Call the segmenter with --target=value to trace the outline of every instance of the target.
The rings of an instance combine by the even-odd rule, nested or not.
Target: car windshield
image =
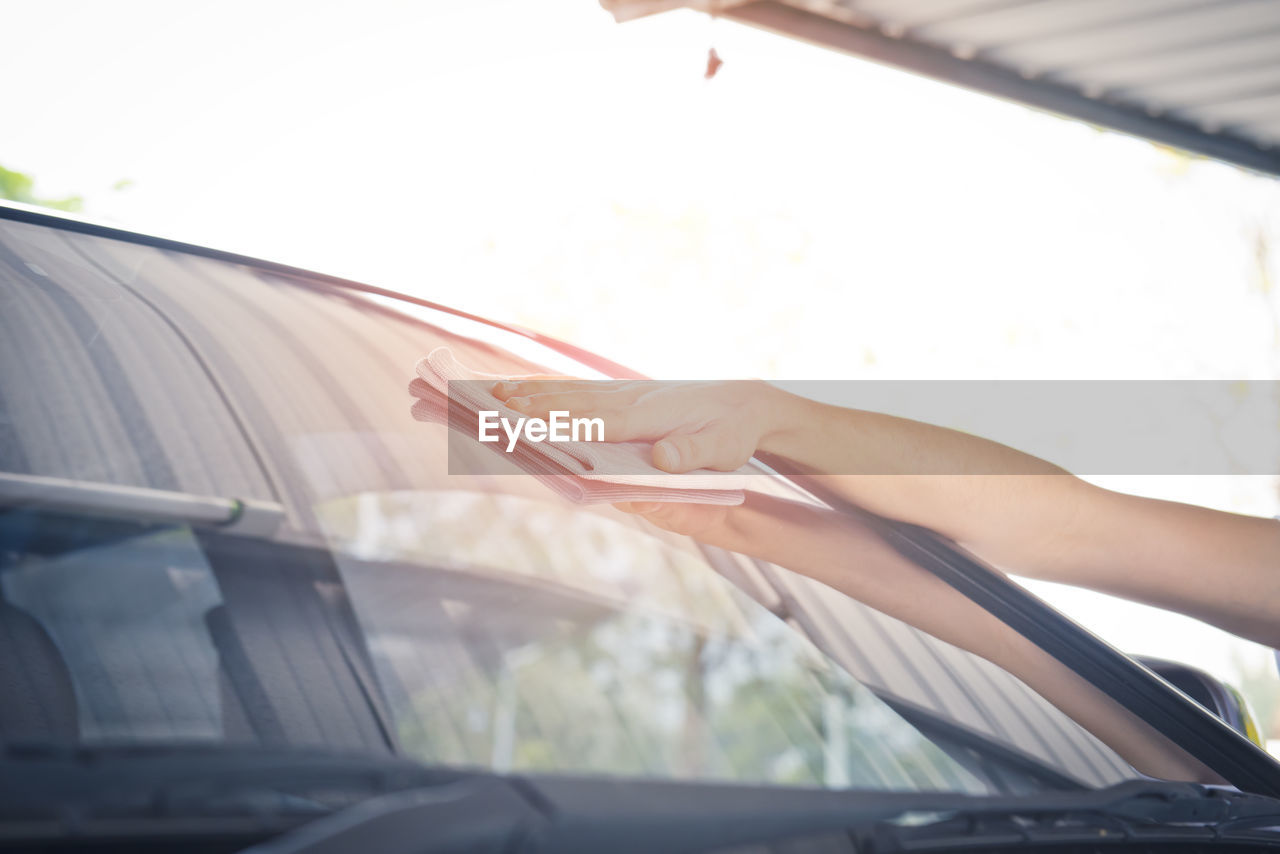
[[[299,274],[26,223],[0,221],[0,499],[0,737],[8,744],[244,744],[397,753],[429,763],[525,772],[563,772],[811,786],[988,793],[1109,784],[1136,775],[1123,759],[1007,672],[855,601],[768,565],[659,532],[609,506],[574,506],[530,477],[450,474],[445,426],[413,421],[406,387],[418,357],[444,344],[474,368],[500,373],[591,371],[519,336]]]

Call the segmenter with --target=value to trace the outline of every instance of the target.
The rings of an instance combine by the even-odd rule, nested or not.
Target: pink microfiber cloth
[[[738,505],[744,500],[745,472],[725,473],[702,470],[679,474],[665,473],[651,464],[652,444],[648,442],[518,442],[510,453],[505,452],[506,436],[495,444],[475,444],[500,454],[569,499],[582,504],[645,501]],[[511,422],[526,416],[506,406],[487,391],[492,383],[512,378],[476,371],[459,363],[447,347],[439,347],[417,363],[416,370],[419,378],[410,384],[410,393],[417,398],[411,411],[416,420],[443,423],[475,440],[479,410],[494,411]]]

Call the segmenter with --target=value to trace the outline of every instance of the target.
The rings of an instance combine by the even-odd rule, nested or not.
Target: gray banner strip
[[[1080,475],[1280,475],[1280,383],[1272,381],[916,381],[785,381],[772,384],[802,397],[844,407],[898,416],[987,438],[1053,463]],[[507,442],[479,444],[475,415],[464,412],[453,386],[475,386],[472,392],[488,390],[486,384],[453,382],[449,398],[438,401],[439,421],[451,421],[450,470],[455,473],[515,472],[511,466],[484,462],[488,455],[504,456]],[[854,468],[834,474],[954,474],[959,473],[1008,474],[998,469],[976,471],[967,461],[863,460]],[[578,393],[594,391],[579,380],[573,388]],[[601,392],[617,388],[616,384],[600,383]],[[856,431],[850,431],[847,442],[860,441]],[[668,383],[644,383],[655,391]],[[600,413],[570,411],[570,417]],[[629,473],[598,470],[596,474],[608,475]],[[606,418],[605,439],[612,436]]]

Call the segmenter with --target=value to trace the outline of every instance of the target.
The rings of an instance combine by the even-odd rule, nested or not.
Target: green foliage
[[[1239,675],[1236,686],[1249,702],[1264,739],[1274,739],[1280,736],[1280,683],[1276,678],[1274,666],[1269,656],[1248,660],[1237,651],[1232,650],[1233,667]]]
[[[40,198],[34,193],[34,178],[23,173],[0,167],[0,197],[17,202],[71,212],[79,211],[83,206],[83,199],[79,196],[70,196],[59,199]]]

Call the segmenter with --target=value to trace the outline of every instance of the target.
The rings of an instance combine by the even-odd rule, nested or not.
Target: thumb
[[[653,451],[653,462],[657,468],[673,473],[682,473],[701,468],[723,471],[732,471],[745,463],[755,451],[754,447],[735,431],[724,426],[713,424],[693,433],[668,436],[655,444]]]

